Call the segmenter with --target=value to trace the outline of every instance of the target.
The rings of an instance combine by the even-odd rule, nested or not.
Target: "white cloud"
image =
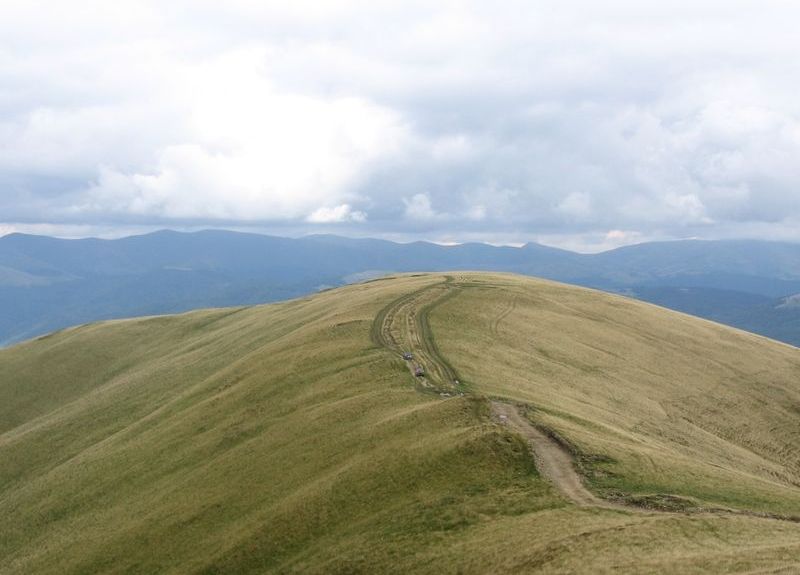
[[[461,134],[448,134],[434,139],[431,143],[430,147],[432,156],[437,160],[444,162],[456,162],[468,160],[476,153],[475,147],[468,136]]]
[[[354,185],[368,174],[371,163],[390,153],[407,137],[406,128],[396,113],[359,98],[343,97],[325,99],[277,91],[258,71],[261,51],[242,51],[223,55],[186,73],[185,83],[191,107],[189,136],[192,143],[166,145],[159,152],[151,168],[145,171],[128,171],[107,167],[101,168],[97,179],[85,193],[80,194],[73,211],[104,212],[186,219],[272,220],[302,217],[314,207],[322,204],[355,199]],[[349,220],[358,221],[356,210]]]
[[[713,222],[706,214],[706,209],[702,201],[694,194],[681,194],[669,193],[664,198],[664,204],[671,210],[675,217],[682,221],[689,223],[696,223],[709,224]]]
[[[484,220],[487,216],[487,208],[482,205],[475,205],[467,210],[466,217],[471,220],[478,221]]]
[[[437,217],[436,212],[432,209],[431,201],[428,195],[419,192],[410,198],[404,198],[403,202],[405,205],[405,217],[412,220],[429,220]]]
[[[347,204],[342,204],[333,208],[323,207],[318,208],[307,217],[306,221],[313,223],[331,223],[354,222],[364,222],[367,218],[367,214],[361,211],[356,211],[352,210],[351,206]]]
[[[568,217],[581,220],[585,220],[590,217],[592,208],[590,195],[584,192],[572,192],[559,202],[557,209]]]
[[[233,2],[128,0],[71,2],[0,2],[0,212],[4,220],[89,226],[227,224],[350,224],[377,234],[436,233],[448,237],[511,241],[565,235],[605,242],[608,230],[623,229],[649,237],[716,236],[772,231],[785,236],[800,216],[800,106],[796,65],[787,55],[800,51],[795,25],[800,8],[775,0],[747,4],[708,0],[667,6],[624,0],[595,3],[567,0],[547,8],[519,0],[497,7],[476,1],[436,4],[417,2]]]

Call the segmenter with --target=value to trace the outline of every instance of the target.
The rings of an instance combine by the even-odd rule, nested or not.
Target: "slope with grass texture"
[[[747,572],[754,569],[792,570],[800,563],[800,523],[721,513],[677,514],[573,506],[536,471],[523,439],[492,420],[486,394],[530,403],[537,423],[549,426],[580,450],[590,484],[601,496],[617,491],[629,498],[666,493],[696,498],[701,504],[793,513],[799,508],[795,444],[798,353],[795,349],[620,298],[512,276],[459,273],[457,293],[430,307],[424,320],[435,340],[435,347],[462,376],[471,394],[446,398],[415,391],[413,377],[396,353],[374,343],[373,322],[392,302],[445,281],[441,275],[406,276],[356,285],[281,304],[102,323],[65,331],[0,352],[0,573],[319,573],[652,572]],[[691,386],[681,376],[700,378]]]
[[[440,348],[476,391],[529,405],[535,421],[570,443],[590,484],[601,495],[633,502],[657,504],[666,498],[689,506],[724,507],[800,517],[800,349],[639,302],[584,289],[512,276],[480,276],[435,310],[430,320]]]

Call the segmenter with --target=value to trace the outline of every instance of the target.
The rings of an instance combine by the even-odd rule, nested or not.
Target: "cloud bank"
[[[504,3],[342,2],[171,2],[116,1],[0,3],[0,229],[110,230],[152,226],[231,226],[298,231],[332,230],[348,234],[458,241],[520,242],[536,240],[590,250],[654,237],[764,237],[800,240],[800,62],[800,39],[795,30],[800,8],[789,2],[680,2],[662,6],[634,1],[533,3],[512,0]]]

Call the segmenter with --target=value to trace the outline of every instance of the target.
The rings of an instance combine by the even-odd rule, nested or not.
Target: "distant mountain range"
[[[598,254],[581,254],[535,244],[518,247],[499,247],[474,243],[446,246],[424,242],[404,244],[372,239],[354,239],[323,235],[295,239],[222,231],[187,233],[165,231],[115,240],[86,239],[72,240],[17,234],[0,237],[0,345],[7,345],[68,326],[104,319],[179,312],[197,308],[242,305],[276,301],[393,272],[454,270],[462,269],[511,272],[547,278],[623,294],[800,345],[800,244],[754,241],[681,241],[638,244]]]

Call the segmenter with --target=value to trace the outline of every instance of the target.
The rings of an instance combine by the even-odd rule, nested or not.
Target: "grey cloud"
[[[772,233],[800,240],[795,224],[800,217],[800,103],[796,99],[799,65],[792,56],[800,47],[794,28],[800,10],[784,2],[734,3],[711,1],[662,6],[629,1],[598,3],[570,1],[544,6],[512,1],[500,7],[477,2],[438,7],[425,3],[257,3],[173,3],[165,10],[150,2],[120,2],[127,25],[101,6],[81,12],[59,9],[0,8],[0,221],[117,225],[244,225],[297,230],[331,229],[360,235],[525,241],[539,239],[589,247],[659,237],[716,237]],[[60,10],[61,26],[47,12]]]

